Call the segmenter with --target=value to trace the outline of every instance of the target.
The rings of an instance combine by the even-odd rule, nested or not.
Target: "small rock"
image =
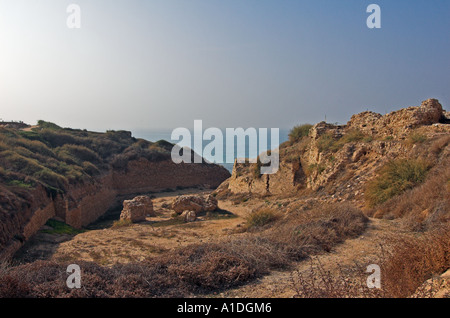
[[[184,221],[188,223],[193,222],[195,222],[197,218],[197,215],[195,211],[184,211],[181,215],[184,219]]]

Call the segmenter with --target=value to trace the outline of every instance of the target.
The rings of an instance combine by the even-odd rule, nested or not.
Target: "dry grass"
[[[409,297],[427,280],[433,277],[433,275],[442,273],[450,267],[450,227],[446,227],[426,234],[416,238],[405,237],[396,239],[393,244],[391,252],[386,252],[381,263],[381,270],[383,277],[383,283],[385,291],[387,297]]]
[[[338,272],[333,272],[326,269],[319,259],[311,259],[311,263],[309,269],[304,272],[296,271],[291,277],[291,285],[295,293],[295,298],[377,298],[383,296],[383,290],[374,288],[372,289],[367,286],[367,274],[365,268],[357,264],[351,268],[343,268],[338,265]]]
[[[365,230],[368,220],[360,210],[349,204],[341,203],[337,204],[322,205],[308,210],[302,210],[292,213],[269,229],[265,234],[273,241],[277,243],[280,249],[284,251],[294,259],[302,260],[305,256],[325,251],[330,252],[333,246],[344,241],[345,239],[355,237],[359,235]]]
[[[281,215],[277,210],[269,208],[262,208],[255,211],[254,211],[246,217],[246,229],[248,230],[256,228],[260,228],[272,223],[279,219]]]
[[[132,226],[133,224],[133,222],[129,219],[121,219],[113,222],[113,224],[111,228],[114,229],[126,227]]]

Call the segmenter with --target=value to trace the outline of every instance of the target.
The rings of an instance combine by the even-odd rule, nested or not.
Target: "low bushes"
[[[428,231],[444,224],[450,222],[450,158],[434,167],[429,171],[425,180],[422,184],[388,200],[382,204],[376,207],[376,210],[372,211],[372,215],[379,218],[385,217],[396,218],[401,218],[401,222],[408,230],[417,231]]]
[[[326,133],[319,137],[317,141],[317,146],[320,152],[324,152],[331,151],[335,152],[342,148],[345,144],[353,142],[364,141],[369,141],[372,139],[360,131],[361,130],[353,129],[347,132],[342,137],[337,139],[333,137],[333,133],[331,132]]]
[[[285,251],[290,258],[297,260],[303,259],[305,256],[331,250],[337,244],[349,238],[359,236],[365,229],[369,219],[358,209],[349,204],[340,203],[340,204],[321,205],[309,210],[292,213],[272,227],[266,234],[274,242],[278,245],[280,249]]]
[[[421,159],[398,159],[389,162],[380,169],[378,176],[368,183],[366,187],[366,199],[370,207],[373,207],[382,203],[383,203],[407,190],[412,188],[423,182],[429,169],[429,164],[425,161]]]
[[[297,142],[309,135],[310,130],[313,126],[310,124],[302,124],[304,125],[299,125],[292,128],[289,133],[289,138],[290,142]]]
[[[409,297],[427,280],[433,277],[433,275],[440,274],[450,268],[450,227],[446,227],[436,230],[416,238],[404,237],[406,238],[396,238],[392,244],[391,252],[387,252],[383,257],[381,264],[381,271],[383,275],[383,287],[386,297]]]
[[[0,164],[11,177],[13,172],[19,174],[21,180],[25,178],[32,178],[37,183],[41,183],[51,191],[64,192],[69,184],[82,183],[90,180],[108,168],[109,164],[113,163],[113,167],[126,168],[127,161],[142,158],[152,161],[170,160],[170,150],[172,144],[162,141],[155,143],[143,140],[139,140],[131,136],[131,132],[123,131],[109,131],[105,133],[89,132],[85,130],[62,128],[55,124],[39,120],[38,127],[30,131],[22,131],[14,129],[0,128]],[[14,182],[6,185],[17,186]],[[12,181],[9,177],[8,181]]]
[[[280,215],[277,211],[269,208],[264,208],[254,211],[246,217],[247,227],[249,229],[255,228],[262,227],[275,221],[279,219]]]

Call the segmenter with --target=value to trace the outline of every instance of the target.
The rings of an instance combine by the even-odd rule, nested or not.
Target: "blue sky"
[[[0,118],[34,123],[41,118],[69,127],[103,131],[107,129],[172,129],[178,127],[192,127],[194,119],[202,119],[204,127],[271,127],[288,128],[300,123],[315,123],[326,118],[330,122],[346,123],[351,115],[368,109],[384,113],[403,107],[417,105],[426,98],[438,98],[445,108],[450,109],[450,0],[391,0],[387,1],[333,0],[163,0],[159,1],[127,0],[42,0],[38,1],[0,0]],[[368,29],[366,7],[374,2],[381,7],[382,29]],[[66,8],[72,2],[81,7],[81,29],[68,29]]]

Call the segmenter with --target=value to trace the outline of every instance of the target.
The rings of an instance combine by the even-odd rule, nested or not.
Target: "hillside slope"
[[[73,227],[80,228],[94,221],[111,207],[118,203],[116,199],[138,194],[187,187],[200,187],[213,188],[229,177],[229,173],[225,168],[208,163],[175,165],[171,160],[170,151],[173,145],[163,140],[155,143],[133,137],[129,131],[109,131],[105,133],[88,132],[84,130],[64,129],[52,123],[40,121],[38,126],[32,129],[19,129],[15,127],[0,127],[0,255],[8,257],[13,253],[39,229],[49,218],[57,217]]]
[[[346,125],[335,125],[322,122],[310,127],[306,136],[288,141],[279,147],[280,161],[280,170],[272,175],[258,175],[259,164],[235,164],[232,176],[219,187],[222,194],[249,194],[262,196],[269,195],[283,196],[312,197],[326,202],[351,201],[360,207],[367,206],[366,189],[368,182],[377,176],[381,168],[395,159],[422,158],[426,163],[428,169],[438,165],[445,166],[449,151],[450,133],[450,126],[440,103],[433,98],[423,102],[421,106],[402,109],[383,116],[372,112],[365,112],[353,116]]]

